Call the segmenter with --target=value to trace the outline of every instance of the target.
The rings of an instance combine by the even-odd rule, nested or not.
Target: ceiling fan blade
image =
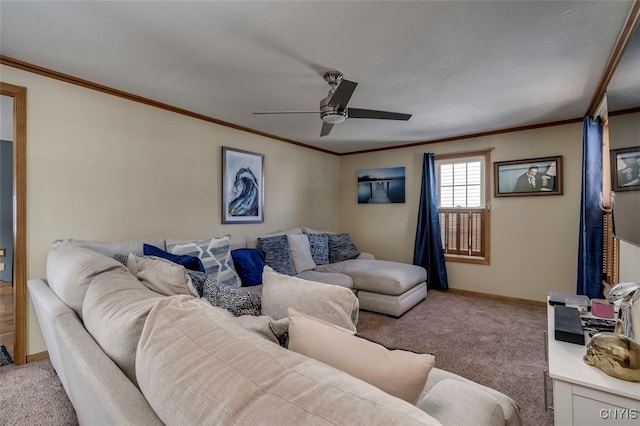
[[[265,111],[263,112],[253,112],[254,115],[260,115],[281,114],[311,114],[311,113],[315,114],[319,114],[319,112],[317,111]]]
[[[323,123],[320,135],[322,137],[328,135],[331,131],[334,125],[335,124],[329,123],[323,122]]]
[[[398,120],[406,121],[411,118],[412,114],[407,114],[394,112],[373,110],[356,108],[347,108],[348,118],[358,118],[375,119]]]
[[[343,110],[347,108],[346,107],[358,83],[343,79],[336,89],[334,93],[328,103],[328,105],[339,110]]]

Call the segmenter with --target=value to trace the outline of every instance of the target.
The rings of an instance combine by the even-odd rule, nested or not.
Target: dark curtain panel
[[[586,295],[590,298],[602,298],[603,250],[603,217],[604,213],[601,207],[602,179],[602,124],[600,120],[593,120],[589,117],[584,117],[582,180],[582,189],[580,211],[579,246],[578,251],[577,294]]]
[[[432,153],[425,153],[423,159],[423,166],[420,201],[414,251],[414,264],[424,267],[427,271],[427,287],[448,290],[448,282],[444,255],[442,247],[438,208],[437,190],[434,166],[434,157]]]

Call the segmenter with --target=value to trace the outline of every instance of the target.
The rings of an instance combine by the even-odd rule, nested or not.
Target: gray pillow
[[[278,235],[280,236],[261,237],[257,239],[257,246],[265,253],[265,263],[279,273],[287,275],[296,275],[297,272],[290,254],[287,237],[286,235]]]
[[[349,234],[328,234],[329,259],[329,263],[334,263],[358,257],[360,253],[352,242]]]
[[[307,236],[309,238],[311,254],[314,261],[317,265],[323,265],[329,263],[328,234],[324,233],[308,233]]]

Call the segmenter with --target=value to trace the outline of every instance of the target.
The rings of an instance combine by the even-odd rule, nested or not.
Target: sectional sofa
[[[47,278],[28,281],[28,286],[51,361],[75,409],[81,424],[159,425],[204,424],[346,424],[351,425],[392,424],[521,425],[518,406],[512,399],[494,390],[428,365],[426,383],[411,402],[382,390],[368,381],[297,351],[287,349],[274,337],[291,318],[276,319],[266,316],[236,317],[193,296],[183,267],[161,261],[162,273],[153,274],[138,265],[135,272],[105,253],[112,250],[116,253],[130,252],[129,259],[143,249],[138,242],[95,244],[103,253],[67,242],[59,242],[50,251],[47,262]],[[357,308],[357,300],[352,292],[338,287],[315,284],[338,292],[345,301],[341,306]],[[376,350],[387,351],[374,343],[365,343],[338,327],[340,339],[356,339],[359,344],[376,346]],[[368,356],[353,354],[342,359],[365,360]],[[315,300],[321,311],[331,304]],[[282,280],[302,280],[283,275],[275,273]],[[400,365],[392,373],[389,380],[400,374]],[[275,284],[264,282],[264,293]],[[316,340],[316,333],[310,333],[310,342]],[[149,287],[156,279],[163,283]]]
[[[360,309],[384,314],[398,318],[427,297],[427,272],[421,266],[375,259],[373,254],[357,252],[355,246],[351,246],[351,252],[335,261],[320,261],[315,256],[307,262],[299,261],[304,246],[292,241],[306,241],[306,250],[310,253],[309,239],[296,239],[292,237],[309,237],[312,241],[314,236],[346,236],[349,242],[348,235],[316,230],[306,227],[298,227],[263,235],[256,238],[240,235],[231,235],[231,250],[242,249],[254,249],[260,246],[260,242],[272,239],[288,240],[293,259],[289,260],[289,266],[284,265],[280,271],[276,263],[289,254],[289,250],[285,244],[284,250],[285,254],[275,252],[275,248],[266,250],[268,264],[270,256],[277,258],[272,265],[277,271],[308,280],[350,288],[359,299]],[[88,241],[67,239],[55,242],[75,245],[90,248],[109,256],[130,252],[142,253],[142,241],[114,242]],[[191,242],[188,240],[164,239],[152,239],[144,242],[164,249]],[[193,248],[187,248],[184,253],[197,254]],[[259,286],[253,290],[259,294],[261,290]]]

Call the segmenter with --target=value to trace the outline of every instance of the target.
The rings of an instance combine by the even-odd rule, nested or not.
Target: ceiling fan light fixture
[[[343,122],[347,119],[347,115],[346,111],[342,112],[338,111],[333,111],[335,112],[323,112],[321,115],[322,121],[326,123],[334,124],[338,124]]]

